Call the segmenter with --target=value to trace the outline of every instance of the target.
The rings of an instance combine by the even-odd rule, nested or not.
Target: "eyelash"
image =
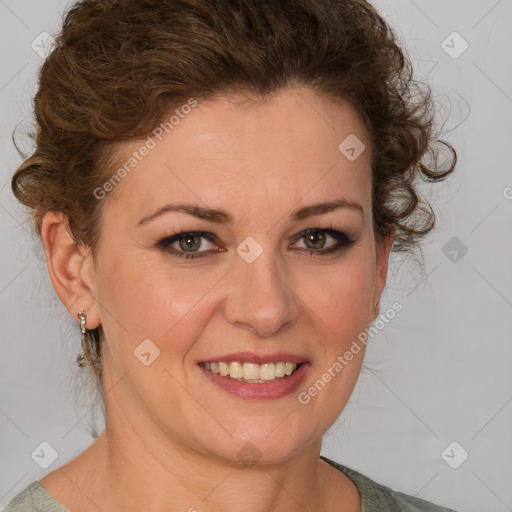
[[[169,252],[176,257],[188,259],[194,259],[206,256],[206,255],[213,251],[202,251],[194,253],[189,253],[168,247],[175,242],[187,236],[198,236],[206,239],[214,244],[217,237],[211,233],[199,231],[180,232],[170,237],[164,237],[157,242],[157,246],[165,252]],[[337,240],[338,244],[328,249],[320,250],[304,249],[299,249],[306,252],[311,256],[315,254],[323,256],[332,253],[339,252],[351,246],[356,241],[345,233],[334,229],[310,228],[297,235],[296,240],[297,241],[312,233],[324,233]]]

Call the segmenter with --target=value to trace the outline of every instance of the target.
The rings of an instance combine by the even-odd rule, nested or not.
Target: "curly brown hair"
[[[263,97],[291,85],[307,86],[331,98],[347,99],[363,118],[372,144],[373,220],[377,243],[395,229],[394,251],[412,250],[434,226],[435,216],[429,204],[421,199],[416,183],[418,176],[425,181],[440,181],[455,169],[456,153],[451,145],[434,137],[434,106],[430,87],[413,79],[412,66],[389,25],[366,0],[82,0],[73,4],[66,14],[54,49],[42,66],[34,105],[37,128],[34,153],[13,173],[12,192],[29,209],[34,231],[40,236],[43,216],[51,209],[65,213],[75,243],[90,247],[93,257],[100,237],[102,201],[93,192],[111,176],[116,143],[148,136],[168,114],[192,97],[202,100],[218,93],[247,92]],[[103,332],[101,326],[87,332],[92,351],[100,352]],[[453,154],[444,170],[438,164],[439,141]],[[101,369],[95,368],[96,377],[101,377]]]

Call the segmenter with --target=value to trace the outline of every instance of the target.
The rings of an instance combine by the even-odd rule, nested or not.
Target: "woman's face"
[[[95,305],[106,335],[104,359],[106,399],[108,425],[146,437],[146,442],[161,444],[162,439],[188,450],[232,460],[283,461],[318,441],[344,408],[356,383],[365,351],[361,349],[341,371],[331,371],[335,364],[378,313],[377,305],[385,281],[390,239],[381,251],[376,248],[372,226],[370,142],[359,116],[346,104],[329,100],[307,88],[281,91],[266,102],[242,103],[243,97],[218,97],[181,110],[181,116],[164,137],[154,137],[148,151],[140,150],[148,141],[126,143],[119,147],[119,168],[136,154],[138,162],[104,201],[102,233],[93,276]],[[308,390],[330,369],[333,377],[311,396]],[[335,203],[342,205],[331,209],[311,206]],[[291,377],[286,375],[294,365],[282,363],[300,363]],[[259,382],[238,381],[242,375]],[[181,239],[168,240],[183,232]],[[156,214],[171,205],[166,213]]]

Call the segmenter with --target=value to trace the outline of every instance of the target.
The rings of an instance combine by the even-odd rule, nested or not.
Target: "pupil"
[[[306,246],[310,240],[313,244],[313,248],[322,248],[324,244],[325,240],[325,234],[318,232],[310,234],[306,237]],[[316,239],[316,244],[315,242]]]
[[[199,249],[201,243],[200,241],[200,237],[198,236],[187,236],[189,237],[184,237],[180,239],[180,247],[185,250],[187,249],[191,249],[195,250]],[[191,242],[195,239],[197,243],[195,243]]]

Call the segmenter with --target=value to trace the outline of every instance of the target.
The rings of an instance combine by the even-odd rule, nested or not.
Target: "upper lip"
[[[234,361],[261,364],[274,362],[293,362],[298,364],[306,362],[308,360],[298,355],[287,353],[259,354],[252,352],[238,352],[236,353],[226,354],[219,356],[215,356],[199,361],[201,363],[210,362],[232,362]]]

